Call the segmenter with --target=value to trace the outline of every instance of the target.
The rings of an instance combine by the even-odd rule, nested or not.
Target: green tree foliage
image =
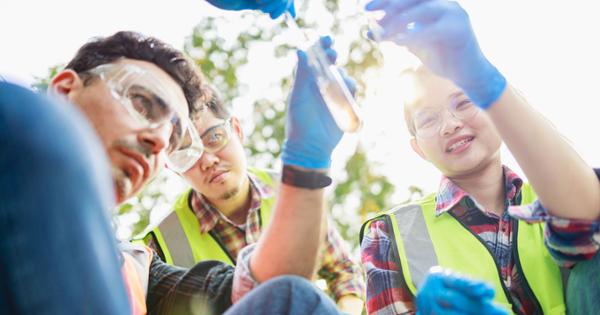
[[[35,80],[32,86],[33,89],[40,93],[45,93],[47,90],[52,78],[61,71],[64,67],[65,66],[61,64],[50,67],[48,70],[48,75],[44,77],[35,77],[34,80]]]
[[[284,22],[273,22],[263,15],[255,13],[248,13],[234,19],[244,27],[230,32],[232,20],[225,17],[208,17],[200,21],[186,40],[184,50],[192,57],[207,79],[218,91],[225,102],[234,105],[244,98],[253,81],[239,81],[241,71],[252,62],[249,57],[258,46],[272,53],[272,60],[295,60],[295,48],[287,41],[280,39],[289,31]],[[350,242],[355,249],[358,244],[358,233],[361,223],[379,211],[390,207],[394,187],[385,176],[376,172],[376,168],[364,148],[371,144],[359,143],[355,152],[344,161],[333,161],[337,164],[346,163],[340,174],[333,174],[338,183],[328,196],[333,220],[344,238]],[[381,66],[383,57],[376,46],[364,36],[367,25],[357,6],[353,8],[346,5],[340,0],[311,0],[300,3],[297,22],[303,29],[316,32],[326,32],[336,40],[336,48],[341,55],[337,62],[353,77],[357,79],[358,89],[356,97],[359,104],[364,97],[365,83],[362,79],[366,72]],[[289,70],[282,75],[274,75],[268,65],[264,65],[264,71],[252,74],[258,79],[267,80],[277,93],[259,93],[260,96],[244,101],[253,105],[252,117],[240,117],[243,121],[253,123],[253,130],[245,136],[246,146],[250,164],[259,167],[276,167],[285,134],[285,115],[286,99],[291,89],[294,63],[289,63]],[[123,239],[133,236],[141,236],[165,216],[177,195],[185,186],[178,177],[169,172],[163,172],[138,195],[117,210],[116,222],[118,236]],[[48,78],[39,78],[35,86],[39,90],[45,90],[50,78],[60,70],[61,66],[50,67]],[[423,194],[418,187],[409,187],[410,200]],[[349,26],[361,25],[353,34],[345,32]]]
[[[240,30],[232,43],[226,44],[227,40],[219,36],[217,29],[227,23],[226,19],[217,17],[205,19],[198,24],[187,42],[186,50],[196,61],[210,82],[214,84],[227,102],[234,103],[246,86],[253,82],[239,82],[237,76],[238,70],[250,62],[247,57],[254,46],[274,42],[277,37],[289,31],[283,21],[274,27],[266,28],[260,26],[255,14],[250,13],[244,17],[251,21],[248,27]],[[385,176],[375,173],[367,154],[360,145],[355,153],[349,157],[343,170],[342,179],[330,196],[330,207],[342,210],[334,212],[333,219],[338,226],[342,236],[351,242],[353,246],[357,246],[358,230],[361,222],[374,213],[390,206],[390,198],[395,189]],[[365,71],[372,67],[381,66],[382,57],[376,46],[362,35],[366,32],[366,26],[355,34],[344,34],[345,25],[352,23],[363,23],[356,10],[340,14],[340,2],[336,0],[323,1],[304,1],[299,9],[297,23],[304,29],[317,31],[323,28],[319,21],[324,20],[333,21],[327,28],[334,39],[343,37],[350,39],[344,48],[337,48],[349,50],[348,57],[338,63],[357,79],[359,87],[357,98],[359,102],[364,97],[363,92],[365,83],[361,79]],[[262,167],[273,167],[278,160],[285,133],[285,103],[292,84],[292,65],[289,74],[281,77],[271,77],[272,85],[277,86],[281,89],[280,97],[270,98],[265,97],[253,100],[254,107],[253,116],[254,130],[245,137],[250,164]],[[285,58],[295,53],[294,48],[288,43],[273,44],[274,58]],[[318,12],[327,16],[319,19],[303,19],[310,16],[311,12]],[[359,198],[358,204],[347,202],[350,196]],[[265,72],[257,75],[269,76],[269,71],[265,68]]]

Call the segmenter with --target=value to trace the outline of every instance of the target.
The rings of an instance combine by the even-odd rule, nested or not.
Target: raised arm
[[[554,127],[551,123],[526,102],[510,85],[498,100],[490,108],[488,112],[505,142],[532,184],[540,200],[549,213],[555,216],[574,219],[596,220],[600,218],[600,183],[592,168],[586,164],[569,144]]]
[[[298,51],[298,64],[294,86],[290,98],[287,117],[286,139],[283,148],[282,159],[284,166],[281,185],[274,213],[270,224],[261,237],[251,257],[250,268],[255,279],[261,282],[276,276],[286,274],[294,274],[310,279],[314,275],[318,252],[323,241],[326,221],[324,214],[324,188],[331,181],[326,175],[330,165],[330,155],[342,136],[342,131],[337,127],[320,94],[308,65],[305,53]],[[321,43],[332,60],[335,60],[336,52],[331,48],[332,40],[327,37],[322,39]]]
[[[221,9],[237,11],[242,10],[259,10],[270,15],[270,17],[274,19],[285,13],[288,10],[292,16],[295,16],[295,8],[293,0],[208,0],[206,1]]]
[[[547,120],[530,106],[513,88],[508,85],[503,75],[489,62],[480,49],[471,27],[468,15],[456,2],[445,0],[375,0],[366,7],[371,10],[383,10],[387,13],[381,23],[383,30],[382,38],[392,40],[399,44],[407,46],[433,72],[452,81],[463,90],[472,101],[487,112],[496,126],[501,136],[531,182],[542,203],[551,215],[567,218],[595,220],[600,217],[600,184],[591,167],[586,164]]]

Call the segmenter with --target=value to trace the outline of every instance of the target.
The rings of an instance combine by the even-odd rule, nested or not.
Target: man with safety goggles
[[[21,152],[1,155],[0,196],[3,202],[1,226],[3,255],[0,266],[3,271],[0,299],[0,313],[21,314],[141,314],[150,313],[195,314],[224,313],[236,301],[227,314],[251,313],[256,314],[293,313],[336,314],[335,305],[306,280],[293,276],[276,277],[291,273],[308,279],[313,271],[319,244],[322,220],[323,188],[306,187],[291,180],[280,190],[279,199],[283,206],[275,207],[279,218],[273,220],[272,228],[254,250],[249,250],[236,270],[225,264],[213,262],[198,263],[188,270],[166,265],[144,245],[120,244],[117,252],[106,210],[134,195],[166,164],[175,169],[184,170],[196,162],[202,153],[202,146],[188,116],[199,112],[211,96],[193,65],[182,53],[153,38],[130,32],[119,32],[112,36],[93,40],[81,47],[67,67],[53,78],[49,90],[70,103],[60,105],[10,84],[0,83],[0,141],[5,152]],[[327,112],[323,103],[304,107],[289,117],[291,126],[300,130],[287,141],[312,143],[318,140],[302,133],[304,126],[297,121],[305,114]],[[321,179],[327,177],[309,165],[304,169],[293,161],[289,164],[294,175]],[[273,252],[283,253],[295,263],[271,265]],[[290,159],[298,155],[298,147],[287,150]],[[341,133],[339,129],[331,142],[335,147]],[[297,228],[310,235],[299,240]],[[112,198],[109,173],[114,181]],[[326,122],[335,126],[330,116]],[[276,239],[289,239],[285,244]]]
[[[117,196],[119,202],[137,193],[147,181],[153,177],[161,163],[159,161],[164,160],[169,167],[175,170],[181,170],[189,168],[202,154],[202,145],[189,119],[186,99],[172,86],[165,84],[165,78],[152,69],[146,69],[134,62],[123,59],[112,63],[100,65],[80,73],[88,82],[98,79],[103,82],[103,88],[119,106],[121,120],[126,121],[128,125],[140,131],[140,137],[124,137],[116,139],[110,146],[109,155],[113,156],[120,161],[124,159],[123,166],[113,165],[113,174]],[[109,126],[110,130],[115,127]],[[129,158],[129,163],[125,162]]]
[[[173,211],[152,231],[144,237],[144,242],[156,251],[167,263],[188,268],[201,261],[216,260],[235,266],[239,252],[249,245],[257,242],[273,217],[274,202],[280,185],[281,174],[275,171],[252,167],[248,165],[244,144],[244,135],[240,120],[231,114],[229,107],[216,96],[205,105],[207,109],[192,119],[205,148],[202,157],[188,170],[179,173],[187,182],[190,187],[183,190],[172,207]],[[365,289],[363,272],[352,256],[346,243],[341,237],[334,224],[328,224],[322,251],[318,265],[316,277],[325,281],[340,310],[348,314],[361,314]],[[319,103],[319,99],[311,100],[306,97],[319,96],[308,93],[298,100],[306,104]],[[295,91],[299,91],[309,80],[304,77],[296,78]],[[330,38],[325,38],[327,52],[333,53]],[[300,63],[297,73],[302,76],[307,73]],[[210,252],[204,248],[214,248]]]

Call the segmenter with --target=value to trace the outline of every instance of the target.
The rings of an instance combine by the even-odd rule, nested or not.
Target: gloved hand
[[[417,315],[444,314],[503,315],[509,314],[504,309],[498,306],[493,303],[493,298],[495,294],[494,290],[484,282],[472,280],[458,275],[438,267],[433,267],[417,294],[416,301]]]
[[[365,10],[375,11],[384,10],[385,16],[379,21],[382,31],[379,37],[383,40],[391,40],[400,45],[404,45],[413,53],[433,72],[452,81],[463,90],[472,101],[481,108],[486,109],[498,99],[506,87],[506,80],[502,75],[486,58],[481,51],[470,24],[468,14],[456,2],[447,0],[374,0],[366,5]]]
[[[331,153],[338,143],[343,133],[336,124],[320,93],[313,74],[307,62],[307,54],[303,51],[297,51],[298,63],[296,71],[295,80],[289,101],[286,126],[286,139],[283,146],[282,159],[284,164],[298,166],[310,169],[322,169],[329,168]],[[330,60],[334,64],[338,54],[331,48],[332,40],[329,36],[320,38],[320,42]],[[356,87],[354,81],[347,76],[344,71],[339,71],[350,91],[354,94]]]
[[[217,7],[222,9],[235,11],[248,9],[253,10],[259,10],[265,13],[268,13],[273,20],[283,14],[286,10],[289,11],[292,16],[295,17],[296,13],[295,14],[294,0],[207,0],[208,2]]]

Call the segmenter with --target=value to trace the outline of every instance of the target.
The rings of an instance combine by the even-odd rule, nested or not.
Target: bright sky
[[[547,116],[591,165],[600,166],[600,130],[598,92],[600,68],[600,48],[598,44],[600,21],[597,17],[598,7],[595,1],[574,0],[570,1],[470,0],[460,2],[467,8],[483,50],[514,86],[519,88],[539,110]],[[163,39],[179,49],[199,20],[208,15],[225,14],[235,18],[237,13],[224,12],[212,7],[202,0],[126,0],[74,1],[64,0],[44,1],[21,0],[0,2],[0,75],[27,84],[36,76],[45,76],[49,66],[69,60],[79,46],[93,36],[108,35],[123,29],[135,30]],[[351,150],[356,137],[378,141],[367,148],[373,159],[380,163],[380,168],[397,186],[397,191],[404,192],[407,185],[417,185],[431,191],[436,189],[439,175],[432,167],[422,161],[410,150],[400,108],[396,102],[402,90],[397,88],[397,77],[400,67],[409,63],[405,52],[391,45],[385,45],[385,69],[369,80],[369,87],[375,95],[365,102],[365,126],[362,135],[349,135],[338,152]],[[507,163],[517,169],[515,162],[508,156]],[[522,132],[527,132],[527,126],[523,126]]]

